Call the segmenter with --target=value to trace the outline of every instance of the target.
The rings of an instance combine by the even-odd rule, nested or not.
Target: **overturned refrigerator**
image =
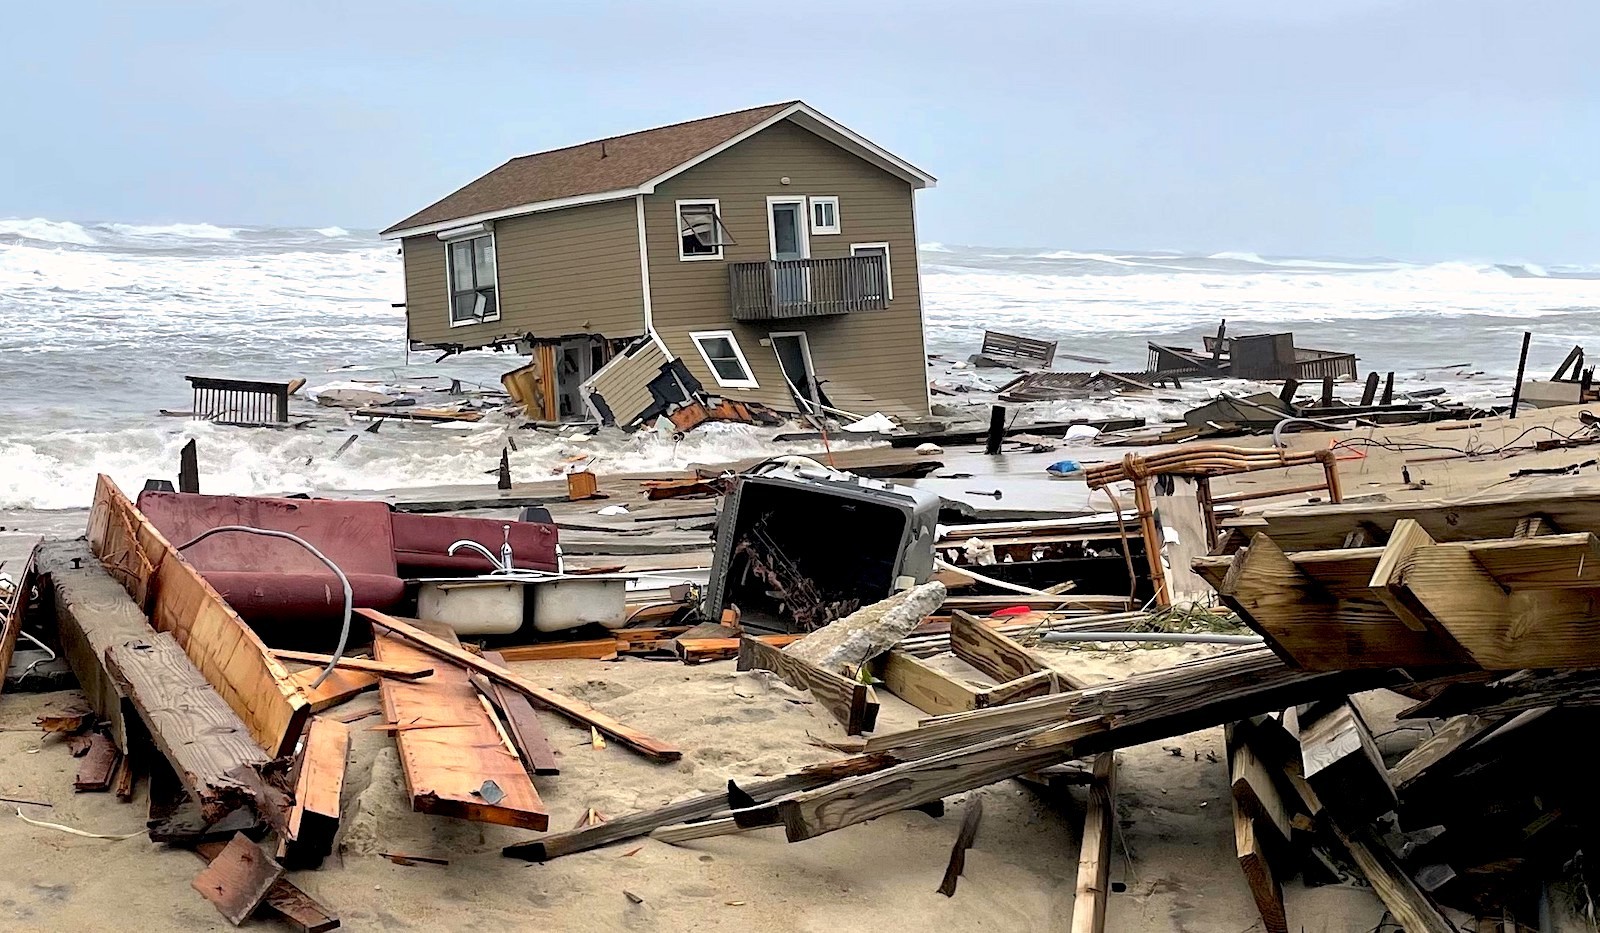
[[[720,619],[725,609],[738,609],[741,628],[762,632],[801,632],[813,630],[908,586],[927,581],[933,570],[933,545],[940,502],[936,494],[821,468],[788,468],[740,476],[725,499],[717,528],[713,565],[703,608],[707,618]]]

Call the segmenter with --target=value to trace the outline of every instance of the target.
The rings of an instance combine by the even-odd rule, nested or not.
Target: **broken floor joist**
[[[747,636],[741,639],[738,669],[742,671],[757,669],[771,671],[795,689],[809,690],[821,705],[843,724],[848,735],[858,735],[874,729],[879,707],[871,687],[860,683],[806,660],[792,656],[779,649]]]

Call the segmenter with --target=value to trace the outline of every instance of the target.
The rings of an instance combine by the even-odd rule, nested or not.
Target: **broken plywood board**
[[[259,637],[104,474],[100,475],[90,516],[88,537],[92,551],[146,613],[155,630],[169,634],[248,728],[255,741],[273,757],[290,753],[311,710],[283,664],[271,656]]]
[[[539,830],[548,828],[548,814],[521,762],[504,745],[466,670],[454,664],[436,663],[433,675],[413,681],[384,679],[379,687],[387,722],[400,726],[395,739],[414,811]],[[374,632],[374,652],[378,660],[399,663],[433,662],[430,653],[380,628]]]

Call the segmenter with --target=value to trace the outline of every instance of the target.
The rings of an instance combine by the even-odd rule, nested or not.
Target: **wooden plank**
[[[1281,887],[1265,855],[1256,831],[1259,821],[1249,816],[1236,797],[1233,802],[1233,820],[1237,858],[1255,903],[1266,933],[1289,933]]]
[[[959,877],[964,873],[966,852],[974,843],[983,812],[982,799],[974,796],[967,803],[961,827],[952,848],[946,871],[936,892],[949,897],[953,896],[956,890]]]
[[[377,687],[381,679],[377,674],[341,669],[336,669],[320,686],[313,688],[309,685],[322,675],[323,668],[308,668],[291,673],[291,681],[301,688],[313,713],[319,713],[341,704],[362,693]]]
[[[113,645],[150,636],[151,630],[145,617],[131,597],[101,565],[84,542],[51,541],[36,550],[37,568],[53,602],[62,651],[92,709],[108,726],[112,740],[120,750],[128,750],[127,721],[136,715],[105,668],[105,651]]]
[[[1083,832],[1080,838],[1080,848],[1074,904],[1070,929],[1072,933],[1103,933],[1110,890],[1109,878],[1112,840],[1116,825],[1115,804],[1115,763],[1113,752],[1105,752],[1096,756],[1092,766],[1093,780],[1090,786]]]
[[[1047,666],[1026,648],[1006,635],[997,631],[964,611],[956,610],[953,614],[950,629],[950,647],[955,655],[1000,684],[1049,670]],[[1069,689],[1084,689],[1088,683],[1067,673],[1057,671],[1058,679]]]
[[[20,573],[15,578],[15,587],[0,608],[0,694],[4,689],[4,683],[24,620],[23,616],[27,606],[29,593],[36,580],[36,565],[42,541],[31,550]]]
[[[74,781],[74,791],[79,792],[101,792],[109,790],[119,764],[123,757],[110,738],[98,731],[90,735],[89,749],[81,759]]]
[[[979,690],[976,697],[979,708],[997,706],[1059,692],[1061,672],[1053,670],[1045,670],[991,687]]]
[[[1563,534],[1551,534],[1534,537],[1494,539],[1465,542],[1461,544],[1499,585],[1510,591],[1533,589],[1582,588],[1600,587],[1600,538],[1589,532]]]
[[[727,815],[733,807],[729,792],[704,794],[563,832],[552,833],[539,839],[507,846],[503,851],[505,856],[540,862],[645,835],[661,827],[696,822]],[[836,761],[811,765],[789,774],[747,782],[737,786],[742,795],[759,802],[801,790],[824,786],[839,779],[886,767],[893,760],[882,756],[858,755]]]
[[[111,646],[106,653],[106,667],[121,691],[128,697],[151,737],[209,823],[240,807],[249,807],[277,828],[285,825],[287,801],[262,776],[272,761],[252,739],[247,726],[227,705],[178,646],[171,634],[147,632],[147,638]]]
[[[308,726],[296,766],[294,803],[288,818],[288,832],[281,841],[278,856],[288,868],[316,868],[331,851],[340,823],[342,798],[350,747],[350,733],[347,724],[326,717],[314,717]]]
[[[1313,670],[1334,670],[1354,667],[1435,666],[1464,658],[1459,645],[1426,630],[1418,631],[1401,622],[1390,607],[1377,598],[1340,598],[1330,593],[1290,561],[1271,537],[1258,533],[1247,548],[1237,554],[1219,592],[1224,601],[1285,656],[1299,666]]]
[[[522,694],[484,678],[484,683],[478,685],[476,679],[483,675],[473,675],[481,693],[486,685],[493,694],[490,698],[499,711],[512,740],[525,766],[535,776],[546,776],[560,774],[560,767],[542,724],[529,700]],[[485,651],[484,656],[488,662],[504,665],[503,657],[499,652]]]
[[[1326,806],[1337,811],[1352,823],[1364,823],[1394,808],[1398,799],[1375,743],[1353,706],[1346,702],[1338,705],[1308,725],[1300,722],[1303,774]]]
[[[674,640],[674,649],[686,663],[696,663],[706,661],[732,659],[738,656],[740,637],[708,637],[706,638],[678,638]],[[755,636],[758,641],[776,648],[782,648],[802,638],[804,634],[776,634]]]
[[[693,840],[746,832],[746,828],[738,826],[733,817],[729,816],[657,828],[649,833],[650,838],[665,843],[674,845]]]
[[[1436,732],[1420,743],[1390,770],[1390,780],[1400,793],[1422,778],[1428,770],[1467,750],[1480,738],[1507,720],[1509,715],[1482,716],[1471,714],[1464,714],[1450,718]]]
[[[618,641],[612,638],[579,641],[555,642],[546,644],[502,647],[498,650],[505,661],[512,662],[571,659],[615,660],[618,655]]]
[[[1402,569],[1412,560],[1416,549],[1433,545],[1434,541],[1418,523],[1410,519],[1401,519],[1395,524],[1369,581],[1368,588],[1381,601],[1408,627],[1415,631],[1437,630],[1437,623],[1398,582]]]
[[[1287,843],[1292,837],[1293,815],[1279,791],[1268,768],[1260,759],[1241,733],[1248,731],[1248,727],[1241,728],[1230,723],[1226,730],[1226,745],[1228,749],[1231,790],[1236,806],[1246,819],[1269,830],[1277,841]]]
[[[284,874],[284,868],[264,852],[243,833],[238,833],[193,880],[192,887],[215,905],[220,913],[234,926],[241,926],[265,899],[268,893]]]
[[[535,703],[553,710],[585,726],[591,727],[630,748],[656,760],[671,761],[681,758],[681,750],[636,730],[594,709],[587,704],[539,686],[501,666],[490,663],[413,626],[370,609],[359,609],[359,613],[373,624],[435,656],[440,657],[482,674],[497,682],[522,693]]]
[[[155,630],[170,634],[208,681],[247,726],[256,742],[273,756],[290,754],[310,714],[310,707],[282,663],[272,657],[259,637],[118,489],[108,476],[100,475],[90,516],[88,538],[93,552],[145,612]]]
[[[341,670],[363,672],[404,679],[418,679],[434,672],[432,663],[417,666],[387,665],[374,660],[361,658],[341,657],[335,668],[336,672]],[[272,649],[271,654],[280,660],[315,665],[320,673],[332,659],[331,655],[300,651]]]
[[[299,933],[323,933],[340,927],[340,921],[338,917],[286,878],[280,878],[268,891],[263,903],[264,909]],[[209,864],[226,848],[223,842],[200,842],[192,850],[197,856]]]
[[[869,710],[869,687],[746,636],[742,638],[738,663],[738,670],[762,669],[775,673],[786,683],[799,690],[809,690],[819,703],[844,726],[848,735],[857,735],[869,730],[876,717],[876,704]]]
[[[414,811],[540,830],[548,827],[548,814],[520,760],[502,744],[500,733],[484,708],[466,670],[453,664],[437,664],[434,674],[416,681],[383,679],[379,688],[387,721],[403,728],[394,735]],[[390,632],[374,631],[374,653],[379,660],[400,663],[427,662],[430,653]],[[492,802],[482,794],[488,781],[496,785],[503,796]],[[435,635],[428,638],[446,644]]]
[[[891,693],[920,710],[933,715],[939,715],[978,708],[977,696],[979,691],[918,659],[901,651],[891,650],[876,659],[877,673]]]

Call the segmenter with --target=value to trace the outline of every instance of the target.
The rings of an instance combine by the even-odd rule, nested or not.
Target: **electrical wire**
[[[336,564],[313,545],[297,535],[283,531],[239,525],[225,525],[209,529],[176,549],[181,552],[216,534],[230,532],[252,534],[289,540],[303,547],[333,572],[341,582],[343,593],[343,620],[338,643],[327,665],[322,672],[310,685],[310,690],[318,687],[332,674],[341,660],[346,647],[351,627],[353,608],[353,592],[347,576]]]

